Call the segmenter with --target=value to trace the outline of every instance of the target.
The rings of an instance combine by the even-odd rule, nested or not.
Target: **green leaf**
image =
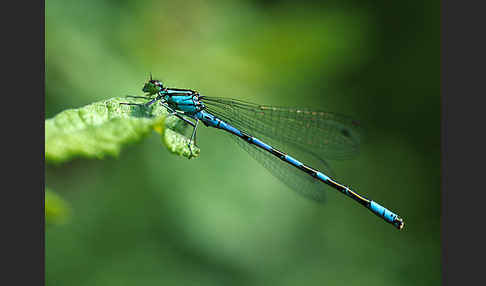
[[[45,190],[45,214],[46,224],[62,224],[67,222],[70,217],[71,209],[69,205],[58,195],[47,188]]]
[[[123,146],[127,144],[138,142],[150,134],[152,130],[159,132],[162,138],[166,138],[166,130],[171,129],[176,132],[169,132],[171,140],[163,140],[171,152],[190,158],[196,157],[199,153],[198,147],[192,146],[192,157],[188,145],[188,139],[182,135],[188,124],[174,116],[167,116],[167,111],[160,105],[154,104],[149,107],[123,105],[119,103],[145,103],[145,99],[123,98],[113,98],[91,104],[78,109],[68,109],[45,121],[45,151],[46,161],[52,163],[60,163],[76,157],[96,158],[101,159],[107,156],[118,156]]]
[[[191,146],[188,146],[188,142],[187,138],[169,129],[165,129],[165,134],[162,135],[162,141],[167,147],[171,153],[186,157],[190,159],[190,158],[194,157],[198,157],[200,152],[199,148],[195,146],[191,141]]]

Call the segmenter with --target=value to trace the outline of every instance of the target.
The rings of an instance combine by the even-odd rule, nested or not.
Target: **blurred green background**
[[[155,133],[141,143],[126,147],[119,157],[102,160],[78,159],[59,166],[46,165],[46,185],[66,200],[72,207],[70,220],[64,225],[46,225],[46,285],[422,285],[441,285],[440,194],[440,1],[327,1],[320,4],[303,1],[93,1],[47,0],[45,7],[46,86],[45,115],[47,119],[68,108],[76,108],[100,100],[131,94],[141,95],[141,89],[150,72],[169,86],[195,89],[206,95],[237,98],[265,104],[289,106],[305,106],[352,115],[367,127],[360,157],[352,161],[330,162],[339,180],[401,215],[405,220],[405,228],[400,232],[338,192],[328,192],[327,204],[321,205],[303,198],[283,185],[221,132],[201,126],[197,134],[201,158],[190,160],[170,154]]]

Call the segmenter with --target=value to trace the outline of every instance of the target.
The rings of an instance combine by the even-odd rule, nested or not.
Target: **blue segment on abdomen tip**
[[[375,213],[387,220],[389,222],[393,223],[397,215],[385,208],[377,203],[373,201],[371,201],[370,204],[370,209]]]

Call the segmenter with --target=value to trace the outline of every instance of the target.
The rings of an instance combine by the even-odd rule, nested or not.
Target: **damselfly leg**
[[[178,113],[178,112],[170,107],[164,102],[160,101],[160,104],[164,107],[169,111],[169,115],[173,115],[177,117],[187,123],[193,127],[193,131],[188,143],[188,147],[190,151],[190,154],[189,159],[193,157],[193,153],[192,149],[191,142],[194,142],[194,145],[197,146],[196,143],[196,132],[199,120],[200,119],[195,119],[196,123],[193,122],[188,119],[183,117],[183,114]]]
[[[154,103],[156,100],[157,102],[157,98],[155,98],[148,102],[143,104],[133,103],[119,103],[122,105],[126,105],[139,106],[143,106],[147,107]],[[142,97],[146,99],[148,98],[144,97]]]
[[[196,119],[196,123],[195,123],[188,119],[184,117],[184,114],[173,109],[169,106],[163,100],[159,98],[155,98],[146,103],[141,104],[137,103],[120,103],[121,105],[142,106],[147,107],[151,105],[155,102],[159,100],[159,103],[169,112],[168,116],[175,116],[182,120],[193,127],[191,138],[190,138],[188,143],[188,147],[190,151],[189,159],[193,158],[193,153],[191,141],[192,143],[193,141],[195,146],[196,144],[196,132],[199,119]],[[131,96],[129,95],[125,97],[135,98],[150,99],[150,97],[138,96]]]
[[[128,95],[125,97],[134,98],[138,98],[147,99],[151,99],[151,97],[145,96],[136,96]]]
[[[190,151],[190,157],[188,158],[192,158],[193,153],[192,150],[191,142],[194,142],[194,144],[197,148],[196,141],[196,134],[197,128],[199,121],[199,119],[196,119],[196,122],[194,126],[193,127],[193,131],[190,139],[188,143],[188,147]]]

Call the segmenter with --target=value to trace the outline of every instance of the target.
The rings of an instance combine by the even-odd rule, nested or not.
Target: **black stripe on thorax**
[[[166,96],[173,97],[186,96],[194,96],[194,94],[182,93],[167,93],[163,95]]]
[[[191,92],[191,93],[195,94],[198,92],[193,90],[187,89],[171,88],[166,88],[166,90],[181,91]]]

